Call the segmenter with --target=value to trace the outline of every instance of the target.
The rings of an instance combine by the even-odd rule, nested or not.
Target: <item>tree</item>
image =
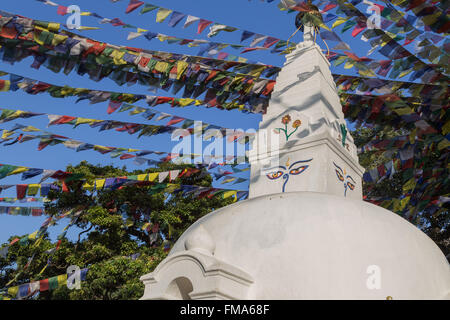
[[[440,248],[450,263],[450,214],[447,207],[444,206],[436,211],[420,210],[417,219],[409,220],[414,224],[431,238]],[[402,197],[404,181],[402,171],[395,173],[391,179],[384,179],[375,183],[367,183],[363,182],[363,193],[366,198],[377,198],[393,199]],[[376,136],[382,139],[388,139],[405,133],[404,131],[391,129],[388,130],[384,127],[375,127],[373,128],[361,127],[351,132],[357,147],[365,145]],[[369,151],[359,154],[359,163],[367,170],[373,168],[388,161],[389,159],[380,155],[376,152]],[[427,153],[428,167],[440,166],[438,160],[442,155],[438,152]],[[435,194],[448,195],[449,191],[449,185],[444,182],[444,186],[433,191]],[[426,167],[422,165],[423,172]]]
[[[234,202],[231,198],[223,199],[219,196],[210,197],[197,197],[163,191],[165,185],[144,182],[138,184],[124,185],[115,189],[106,189],[92,193],[84,188],[99,177],[120,177],[160,171],[189,169],[176,183],[183,185],[211,186],[212,178],[203,167],[197,168],[193,165],[178,165],[165,162],[155,169],[128,172],[125,167],[121,169],[110,166],[96,166],[83,162],[78,165],[67,167],[67,171],[83,176],[83,180],[65,181],[66,192],[50,191],[48,198],[55,201],[46,205],[46,212],[54,217],[71,209],[81,214],[72,216],[72,224],[82,230],[76,240],[70,240],[61,235],[58,250],[54,251],[56,244],[48,238],[48,233],[44,234],[42,240],[21,242],[11,246],[6,259],[0,258],[0,288],[15,278],[14,286],[37,280],[54,277],[61,274],[65,274],[68,267],[74,265],[84,268],[90,268],[80,290],[70,290],[65,286],[59,286],[55,289],[40,293],[36,299],[139,299],[143,294],[143,284],[138,280],[141,275],[151,272],[167,254],[168,245],[175,242],[185,229],[201,217],[214,210]],[[51,263],[40,273],[51,257]],[[27,266],[29,258],[33,256],[33,261]]]

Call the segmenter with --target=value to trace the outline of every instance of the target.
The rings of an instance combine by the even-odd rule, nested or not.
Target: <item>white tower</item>
[[[267,112],[263,117],[255,144],[249,154],[251,169],[250,198],[282,192],[305,191],[322,192],[362,200],[362,182],[363,168],[358,164],[357,151],[352,138],[348,131],[334,81],[329,68],[330,64],[318,45],[313,40],[314,32],[312,27],[305,26],[304,42],[300,43],[294,51],[286,56],[287,60],[278,76]]]

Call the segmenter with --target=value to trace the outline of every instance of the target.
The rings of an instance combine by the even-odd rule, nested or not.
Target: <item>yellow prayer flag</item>
[[[35,242],[34,247],[38,247],[43,240],[43,236],[42,236]]]
[[[166,35],[160,34],[158,34],[157,37],[161,42],[163,42],[169,39],[170,37]]]
[[[157,172],[155,173],[149,173],[148,176],[148,181],[152,182],[158,177],[159,173]]]
[[[373,70],[364,68],[364,69],[359,67],[358,72],[361,76],[370,77],[375,77],[375,74]]]
[[[148,176],[148,174],[139,174],[141,175],[137,175],[137,180],[140,181],[146,181],[146,180]]]
[[[18,174],[26,171],[30,168],[24,167],[19,167],[17,168],[10,173],[9,172],[8,176],[11,175]]]
[[[60,28],[60,23],[56,23],[50,22],[48,25],[48,30],[55,32],[58,32]]]
[[[156,20],[157,23],[160,23],[164,21],[173,11],[173,10],[168,9],[160,7],[157,13]]]
[[[414,189],[414,188],[416,184],[416,182],[415,178],[411,178],[410,180],[406,182],[403,186],[403,192],[405,192],[405,193],[410,190]]]
[[[259,78],[261,74],[265,69],[265,66],[260,66],[249,72],[249,75]]]
[[[137,28],[137,32],[139,33],[146,32],[149,30],[145,29]]]
[[[30,125],[31,126],[28,126],[24,128],[21,129],[22,131],[27,132],[35,132],[40,131],[42,130],[38,129],[37,128]]]
[[[331,29],[322,22],[319,24],[320,27],[325,29],[329,31],[331,31]]]
[[[19,287],[17,286],[13,287],[8,288],[8,294],[11,296],[15,297],[17,295]]]
[[[57,278],[58,286],[62,286],[66,284],[67,284],[67,274],[62,274],[64,275],[58,275]]]
[[[159,61],[158,61],[155,66],[155,70],[159,72],[161,72],[161,73],[166,71],[169,64],[167,62]]]
[[[131,115],[136,115],[147,111],[147,109],[145,108],[140,107],[136,107],[131,111],[128,113]]]
[[[228,191],[223,194],[223,199],[225,199],[229,197],[234,196],[237,194],[237,191],[233,190],[229,191]],[[235,200],[236,202],[236,198],[235,196]]]
[[[177,78],[175,79],[179,80],[184,72],[188,66],[188,63],[184,61],[178,61],[177,64]]]
[[[441,150],[449,147],[450,145],[450,141],[448,139],[444,138],[441,142],[439,142],[437,146],[439,151],[440,150]]]
[[[344,68],[347,69],[352,69],[350,68],[354,67],[354,62],[353,60],[349,60],[345,63]]]
[[[68,36],[61,35],[59,34],[55,34],[52,40],[52,45],[55,46],[56,46],[61,43],[65,41],[68,37]]]
[[[94,184],[86,182],[86,183],[83,184],[82,188],[86,190],[92,191],[94,188]]]
[[[116,50],[114,49],[112,53],[111,52],[110,57],[114,58],[113,59],[113,61],[115,65],[126,64],[126,60],[125,62],[122,58],[125,54],[125,52],[123,51]]]
[[[197,100],[189,98],[180,98],[179,101],[178,100],[180,106],[184,107],[192,104],[194,102],[199,100]]]
[[[348,20],[348,18],[344,18],[340,17],[333,23],[332,28],[333,29],[338,26],[344,23]]]
[[[33,240],[36,238],[38,231],[39,230],[36,231],[31,234],[29,234],[28,239]]]
[[[406,197],[400,201],[400,203],[399,210],[403,210],[408,203],[410,199],[410,196],[408,196]]]
[[[101,28],[97,27],[93,27],[85,26],[81,26],[78,28],[76,29],[82,31],[87,30],[97,30]]]
[[[165,192],[171,193],[176,190],[180,188],[180,185],[178,184],[168,184],[168,185],[165,190]]]
[[[40,188],[40,184],[30,184],[28,185],[27,194],[30,196],[35,196],[38,192]]]
[[[93,124],[97,122],[102,122],[102,120],[91,119],[78,117],[76,120],[75,126],[77,126],[81,124]]]
[[[98,190],[103,188],[105,183],[105,179],[99,179],[95,181],[96,189]]]
[[[8,130],[4,129],[2,134],[1,139],[6,139],[15,133],[16,132]]]

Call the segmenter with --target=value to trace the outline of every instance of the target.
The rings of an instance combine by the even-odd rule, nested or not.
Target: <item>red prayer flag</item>
[[[265,88],[262,93],[263,95],[267,96],[273,91],[276,81],[272,80],[268,82]]]
[[[18,33],[16,29],[13,27],[7,27],[3,26],[0,32],[0,36],[6,38],[11,39],[15,39]]]
[[[198,32],[196,33],[200,34],[206,27],[212,23],[212,21],[204,20],[205,19],[200,19],[198,27]]]
[[[7,80],[0,79],[0,89],[1,91],[4,87],[5,85],[5,81]]]
[[[49,123],[48,125],[63,124],[70,122],[76,119],[77,119],[77,117],[67,116],[63,116]]]
[[[268,37],[265,42],[263,46],[264,48],[268,48],[270,47],[279,41],[279,39],[272,37]]]
[[[170,121],[166,124],[168,126],[181,122],[185,120],[186,119],[181,117],[175,116],[173,116]]]
[[[325,6],[323,10],[322,8],[322,12],[326,12],[336,7],[338,5],[336,4],[329,4]]]
[[[45,280],[40,280],[40,292],[48,291],[49,289],[49,280],[47,279],[43,279]]]
[[[357,24],[353,30],[352,33],[352,37],[355,37],[365,29],[366,29],[366,25],[361,25]]]
[[[120,156],[120,160],[128,159],[136,157],[136,155],[128,154],[122,154],[124,155]]]
[[[65,192],[69,192],[69,190],[65,182],[66,181],[62,181],[62,191]]]
[[[110,101],[110,102],[107,109],[107,113],[110,114],[116,111],[122,104],[122,102],[112,101]]]
[[[64,6],[60,5],[58,5],[57,12],[58,16],[59,15],[65,16],[63,15],[67,14],[67,10],[68,8]]]
[[[17,198],[19,199],[23,199],[25,197],[28,186],[27,184],[18,184],[17,186],[16,184]]]
[[[142,1],[134,0],[130,0],[130,1],[126,9],[125,13],[127,13],[127,14],[133,11],[145,3]]]

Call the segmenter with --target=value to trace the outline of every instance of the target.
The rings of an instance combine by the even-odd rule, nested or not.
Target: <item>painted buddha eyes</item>
[[[272,172],[268,174],[267,173],[267,177],[271,180],[273,180],[277,179],[283,175],[283,172],[282,171],[278,171],[276,172]]]
[[[306,170],[309,166],[307,165],[303,166],[301,166],[297,168],[290,170],[290,174],[293,175],[297,175],[301,173]]]
[[[312,158],[308,160],[303,160],[297,161],[291,164],[289,162],[289,157],[287,163],[286,161],[286,166],[273,167],[266,170],[272,170],[274,171],[265,171],[270,173],[266,174],[266,175],[269,180],[275,180],[283,177],[284,182],[282,188],[282,192],[285,192],[286,184],[288,183],[290,175],[298,175],[305,171],[310,165],[303,164],[313,160]]]
[[[350,189],[352,192],[355,188],[355,185],[356,183],[353,178],[349,175],[348,176],[345,170],[344,170],[335,163],[333,162],[335,169],[336,175],[339,181],[343,182],[344,186],[344,195],[345,197],[347,193],[347,189]]]
[[[344,181],[344,178],[342,174],[337,170],[335,170],[336,172],[336,174],[338,178],[340,181]]]

